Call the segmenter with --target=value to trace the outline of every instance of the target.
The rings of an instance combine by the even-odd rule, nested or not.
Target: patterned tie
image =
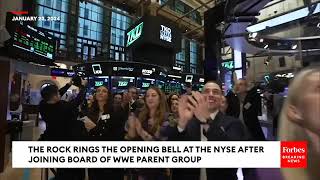
[[[209,125],[206,124],[201,124],[201,128],[200,126],[201,129],[200,134],[201,132],[200,136],[201,134],[201,141],[206,141],[208,140],[206,136],[204,135],[206,127],[204,127]],[[207,180],[206,168],[205,170],[205,168],[201,168],[200,171],[200,180]]]

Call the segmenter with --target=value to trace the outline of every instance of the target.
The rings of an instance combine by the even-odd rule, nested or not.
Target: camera
[[[82,78],[81,77],[76,75],[77,76],[75,76],[72,78],[73,84],[74,85],[78,87],[82,85]]]

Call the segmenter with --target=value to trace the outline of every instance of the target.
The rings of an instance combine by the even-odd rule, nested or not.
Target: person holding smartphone
[[[177,141],[181,140],[184,141],[231,141],[246,140],[248,139],[248,135],[241,121],[232,117],[227,116],[220,112],[222,96],[222,91],[219,85],[215,82],[209,81],[204,86],[202,93],[196,92],[192,92],[191,95],[185,95],[180,98],[178,109],[179,115],[177,126],[169,139]],[[181,179],[196,180],[209,180],[213,179],[226,180],[237,180],[237,169],[233,168],[222,168],[220,169],[201,169],[190,171],[179,172],[177,176]]]

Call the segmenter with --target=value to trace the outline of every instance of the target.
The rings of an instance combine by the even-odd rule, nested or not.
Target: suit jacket
[[[248,134],[245,130],[244,126],[239,120],[229,116],[225,116],[220,112],[216,115],[215,119],[209,122],[209,128],[205,135],[209,141],[233,141],[248,140]],[[201,141],[201,126],[200,121],[195,118],[193,118],[189,123],[186,128],[183,132],[179,132],[176,126],[171,135],[168,140],[181,141]],[[237,169],[231,168],[226,169],[207,169],[207,179],[210,180],[216,179],[219,180],[237,180]],[[193,169],[193,173],[197,173],[197,176],[188,176],[193,178],[186,178],[192,180],[199,180],[200,176],[200,172],[199,169]],[[186,172],[180,172],[184,177]]]
[[[39,109],[42,119],[42,120],[46,122],[46,128],[45,133],[41,135],[40,140],[57,140],[55,141],[64,140],[80,140],[82,135],[84,135],[85,129],[83,123],[77,120],[78,114],[79,114],[78,110],[78,106],[84,101],[85,91],[84,87],[81,87],[78,96],[74,99],[68,102],[61,100],[54,104],[49,104],[43,101],[41,101],[39,105]],[[60,95],[63,95],[68,89],[71,85],[68,84],[59,90]]]
[[[243,114],[244,122],[251,136],[251,140],[263,141],[265,139],[260,123],[257,116],[261,115],[261,99],[260,94],[257,93],[257,89],[253,88],[249,91],[248,91],[247,95],[244,100],[243,106],[243,110],[242,108]],[[232,116],[236,118],[238,118],[240,114],[240,101],[236,94],[231,91],[230,91],[227,96],[228,107],[226,113],[227,115]]]

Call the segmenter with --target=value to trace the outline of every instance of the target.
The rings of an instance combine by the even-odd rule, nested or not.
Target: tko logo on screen
[[[129,46],[135,41],[140,38],[141,34],[142,34],[143,26],[143,22],[142,22],[130,31],[127,34],[128,39],[127,40],[127,47]]]
[[[171,32],[171,28],[167,27],[163,25],[161,25],[160,35],[160,39],[168,42],[171,42],[172,37]]]
[[[307,166],[307,142],[303,141],[301,142],[281,142],[281,168],[306,168]]]

